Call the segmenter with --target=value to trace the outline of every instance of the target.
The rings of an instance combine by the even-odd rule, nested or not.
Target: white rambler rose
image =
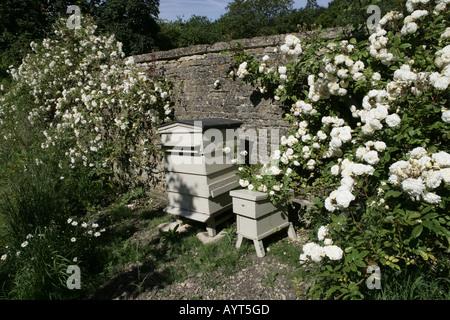
[[[249,181],[247,180],[241,179],[240,178],[239,183],[241,186],[241,187],[245,188],[249,185]]]
[[[374,143],[374,147],[377,151],[382,152],[386,149],[386,143],[381,141],[377,141]]]
[[[355,183],[354,179],[349,176],[345,177],[343,177],[340,182],[341,183],[341,187],[340,185],[339,190],[347,190],[351,192],[353,191],[353,186]]]
[[[415,33],[418,29],[418,27],[417,23],[413,22],[409,22],[411,23],[406,24],[402,27],[401,32],[404,35],[411,34]]]
[[[415,20],[416,20],[428,15],[428,11],[426,10],[415,10],[411,15],[411,17]]]
[[[440,168],[445,168],[450,167],[450,154],[446,152],[442,151],[432,154],[432,158],[439,167]]]
[[[353,79],[356,81],[364,81],[365,79],[365,77],[363,73],[359,72],[358,72],[354,74],[353,75]]]
[[[325,255],[324,252],[323,247],[315,243],[312,242],[305,244],[302,249],[303,251],[303,256],[301,256],[301,259],[306,259],[309,255],[314,262],[320,262]]]
[[[308,170],[314,170],[316,162],[314,159],[310,159],[307,163],[306,165]]]
[[[363,146],[359,147],[357,148],[359,149],[357,149],[355,154],[358,159],[362,159],[364,156],[369,150],[367,147],[361,147]]]
[[[348,70],[346,69],[339,69],[337,73],[337,76],[342,79],[346,79],[348,76]]]
[[[441,202],[441,197],[438,195],[434,193],[430,192],[425,192],[422,197],[424,201],[430,204],[437,204]]]
[[[425,184],[423,182],[422,178],[415,179],[413,178],[406,178],[401,184],[403,190],[411,196],[416,197],[422,195],[426,188]]]
[[[332,175],[337,176],[339,174],[340,170],[340,169],[339,165],[335,165],[331,167],[331,171]]]
[[[346,190],[337,190],[336,193],[336,198],[335,198],[337,205],[341,208],[348,208],[350,204],[351,201],[355,200],[355,197],[350,191]]]
[[[438,90],[441,91],[445,91],[448,87],[450,83],[450,78],[446,76],[442,75],[444,76],[439,76],[434,83],[434,87]]]
[[[444,122],[449,123],[450,123],[450,110],[447,110],[443,112],[441,117]]]
[[[323,140],[327,139],[327,135],[321,130],[320,129],[317,133],[317,138],[318,136],[319,140]]]
[[[330,144],[329,144],[332,149],[337,149],[341,147],[342,145],[342,140],[338,138],[332,138],[330,142]]]
[[[358,163],[353,163],[351,166],[351,172],[353,175],[360,176],[366,174],[372,175],[375,170],[375,168],[370,165],[366,165]]]
[[[285,38],[285,42],[284,44],[280,46],[280,51],[285,54],[289,57],[292,57],[297,56],[302,53],[302,49],[300,41],[296,36],[292,35],[287,35]]]
[[[399,116],[395,113],[392,114],[386,117],[386,123],[387,123],[389,127],[397,127],[401,122],[401,120]]]
[[[389,168],[390,173],[395,174],[399,176],[403,177],[407,176],[407,172],[411,169],[411,164],[407,161],[401,160],[392,164]]]
[[[383,126],[381,122],[378,118],[372,118],[371,120],[370,118],[369,125],[375,130],[380,130],[384,127]]]
[[[411,158],[418,159],[419,159],[424,156],[427,155],[427,152],[425,148],[421,147],[417,147],[412,150],[411,150],[409,154]]]
[[[353,66],[351,70],[352,73],[357,72],[363,70],[364,70],[365,66],[364,62],[360,60],[358,61],[356,61]]]
[[[381,80],[381,74],[377,72],[375,72],[372,76],[372,80],[378,81]]]
[[[379,159],[377,151],[372,150],[364,154],[363,159],[365,161],[370,164],[377,164],[379,161]]]
[[[440,174],[442,178],[446,184],[450,184],[450,168],[442,168],[444,169],[440,169]]]
[[[400,182],[400,178],[399,176],[395,174],[391,174],[388,179],[388,182],[391,184],[396,185]]]
[[[329,231],[327,226],[321,226],[318,231],[317,236],[319,241],[323,241],[328,234]]]
[[[424,156],[423,156],[414,162],[415,167],[416,166],[422,171],[432,167],[431,157],[430,157],[426,155]]]
[[[305,262],[309,260],[308,257],[309,256],[304,253],[303,253],[301,254],[300,254],[299,258],[300,264],[304,264]]]
[[[327,210],[331,212],[333,212],[338,209],[333,203],[333,201],[331,197],[327,197],[324,202],[324,205]]]
[[[423,176],[425,180],[425,184],[428,189],[431,190],[435,189],[439,187],[442,181],[442,177],[440,171],[436,171],[432,170],[434,171],[427,171],[422,173],[422,177]]]
[[[248,66],[247,62],[244,62],[240,64],[238,68],[237,73],[236,73],[239,78],[243,78],[248,75],[247,66]]]
[[[270,172],[271,171],[273,175],[279,175],[282,171],[279,167],[275,166],[273,166],[270,168]]]
[[[317,244],[313,242],[309,242],[304,245],[302,249],[304,254],[309,255],[312,249],[316,246],[317,246]]]
[[[442,34],[441,34],[440,38],[442,39],[446,39],[450,38],[450,27],[447,27],[444,33]]]
[[[323,250],[326,256],[331,260],[339,260],[342,258],[343,254],[343,250],[339,247],[335,245],[324,246]]]
[[[411,71],[410,66],[406,64],[400,67],[400,69],[396,70],[394,73],[394,78],[393,76],[394,81],[402,81],[407,84],[409,85],[414,82],[417,78],[417,74]]]
[[[388,106],[387,106],[383,104],[377,103],[376,107],[377,108],[373,109],[373,113],[376,119],[381,120],[385,119],[388,115]]]

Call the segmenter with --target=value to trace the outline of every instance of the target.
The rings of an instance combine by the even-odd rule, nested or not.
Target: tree
[[[305,7],[306,10],[317,10],[321,7],[317,4],[317,0],[307,0],[307,3]]]
[[[294,0],[235,0],[226,5],[227,12],[219,19],[224,29],[228,36],[234,39],[253,37],[259,35],[267,35],[276,33],[274,27],[278,19],[292,11]]]
[[[326,11],[317,19],[317,23],[325,27],[329,27],[346,26],[351,25],[356,26],[365,24],[367,19],[370,15],[366,11],[369,6],[373,4],[378,5],[381,10],[381,16],[392,10],[401,10],[404,6],[405,0],[380,0],[375,3],[371,0],[334,0],[329,5]]]
[[[308,2],[304,8],[292,10],[290,13],[278,19],[276,27],[277,33],[282,34],[296,32],[298,32],[305,29],[310,30],[313,25],[317,25],[317,21],[318,17],[322,15],[327,9],[323,7],[318,6],[316,0],[308,0]]]
[[[154,40],[159,29],[156,19],[159,14],[159,0],[108,0],[99,5],[96,11],[97,19],[97,25],[103,30],[115,34],[116,38],[123,43],[123,49],[126,55],[132,55],[149,52],[153,49],[156,45]]]
[[[199,44],[212,44],[225,39],[218,28],[218,24],[209,20],[206,16],[199,16],[193,15],[188,21],[183,21],[180,17],[178,20],[170,22],[159,22],[160,31],[157,38],[157,45],[158,49],[165,50]]]
[[[155,47],[154,38],[158,30],[158,26],[155,20],[159,13],[159,0],[33,0],[3,0],[0,4],[0,81],[8,77],[6,71],[9,65],[18,65],[23,57],[31,51],[29,45],[31,41],[39,41],[47,37],[51,37],[51,26],[60,17],[69,17],[67,10],[68,6],[73,5],[80,6],[82,16],[88,15],[95,17],[97,23],[103,31],[115,33],[117,39],[123,43],[123,49],[127,55],[148,52]]]
[[[6,69],[10,65],[19,63],[22,56],[29,51],[29,43],[34,39],[39,38],[43,38],[48,29],[46,10],[45,3],[42,1],[22,0],[6,0],[1,2],[0,9],[0,79],[7,77]]]

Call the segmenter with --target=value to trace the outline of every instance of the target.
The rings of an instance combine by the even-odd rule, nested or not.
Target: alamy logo
[[[79,266],[75,265],[69,265],[66,271],[67,274],[71,274],[68,278],[66,282],[67,288],[71,290],[76,289],[81,289],[81,271]]]
[[[367,20],[367,26],[369,30],[371,30],[376,29],[376,28],[379,24],[380,19],[381,21],[381,11],[378,5],[372,5],[368,7],[366,12],[369,14],[372,13],[372,14]]]
[[[366,283],[367,286],[369,290],[376,289],[381,289],[381,272],[380,268],[376,265],[369,265],[367,269],[367,273],[372,275],[367,278]]]
[[[70,29],[74,29],[76,30],[81,28],[81,10],[79,6],[75,5],[69,5],[67,9],[66,13],[72,15],[67,19],[66,24],[66,26]]]

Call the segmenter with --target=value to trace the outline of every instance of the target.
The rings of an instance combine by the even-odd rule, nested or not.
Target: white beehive
[[[266,194],[261,192],[244,189],[229,191],[232,197],[233,207],[233,211],[237,216],[237,225],[238,241],[235,247],[239,248],[244,237],[253,241],[258,256],[263,257],[265,252],[262,240],[266,237],[283,228],[288,228],[288,234],[291,239],[295,239],[296,235],[293,227],[288,218],[287,207],[275,207],[268,199]]]
[[[229,191],[239,187],[236,165],[232,164],[231,160],[223,150],[227,143],[227,139],[233,139],[237,136],[231,133],[241,126],[242,122],[234,120],[222,119],[202,119],[200,120],[192,120],[178,121],[160,126],[158,130],[161,135],[161,146],[164,152],[164,162],[166,174],[166,186],[168,193],[168,205],[165,211],[170,214],[177,215],[207,224],[208,234],[213,237],[216,233],[215,226],[221,222],[218,218],[220,214],[232,209],[232,201]]]

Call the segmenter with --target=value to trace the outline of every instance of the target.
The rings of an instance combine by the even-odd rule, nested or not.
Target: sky
[[[159,18],[165,20],[171,21],[176,20],[180,17],[184,20],[188,20],[192,15],[207,16],[212,21],[213,21],[221,17],[226,11],[226,7],[228,3],[233,2],[230,0],[160,0],[160,5],[159,9],[160,11]],[[295,10],[306,6],[307,0],[295,0],[294,6]],[[319,6],[328,7],[328,3],[332,0],[318,0],[317,2]]]

